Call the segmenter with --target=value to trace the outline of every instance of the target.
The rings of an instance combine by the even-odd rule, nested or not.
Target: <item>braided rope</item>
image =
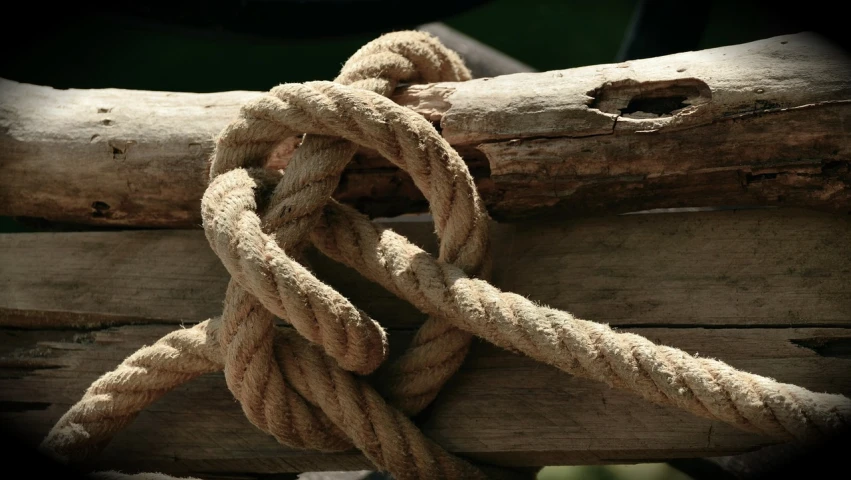
[[[170,335],[129,357],[118,369],[99,379],[48,435],[43,446],[68,460],[93,453],[142,409],[170,389],[202,373],[224,368],[226,382],[250,421],[285,444],[331,451],[354,444],[377,466],[401,478],[484,478],[486,474],[427,439],[406,416],[426,406],[463,361],[473,334],[566,371],[636,393],[643,398],[774,437],[804,440],[828,435],[850,424],[851,402],[844,396],[818,393],[737,370],[717,360],[693,357],[675,348],[658,346],[638,335],[613,332],[608,326],[575,318],[569,313],[540,306],[518,295],[502,292],[483,280],[489,273],[488,217],[464,162],[425,119],[385,98],[400,82],[462,80],[470,77],[456,56],[426,34],[399,31],[367,44],[348,61],[336,81],[281,86],[243,107],[238,118],[220,134],[211,168],[211,182],[201,202],[207,240],[232,276],[221,318]],[[440,257],[435,260],[410,242],[329,198],[358,145],[372,148],[409,173],[429,201],[440,243]],[[403,358],[387,367],[385,394],[398,409],[352,373],[371,373],[387,357],[386,334],[378,324],[292,258],[308,237],[326,255],[350,266],[430,315]],[[268,173],[259,168],[279,141],[304,132],[308,133],[284,172]],[[290,321],[296,332],[274,329],[274,315]]]

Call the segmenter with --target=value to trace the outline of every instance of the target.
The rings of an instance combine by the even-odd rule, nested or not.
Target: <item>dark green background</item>
[[[332,79],[342,64],[356,49],[383,32],[376,32],[325,39],[279,39],[211,31],[204,33],[151,27],[94,14],[42,25],[31,17],[20,19],[26,27],[9,36],[0,68],[0,76],[13,80],[63,88],[117,88],[201,92],[231,90],[267,90],[279,83]],[[540,70],[552,70],[614,61],[636,3],[632,0],[567,1],[515,0],[497,0],[442,20],[449,25]],[[700,43],[699,49],[746,42],[790,32],[778,23],[776,16],[767,15],[765,6],[759,2],[717,0],[703,3],[709,10],[709,23]],[[684,11],[682,17],[674,16],[674,22],[689,22],[689,11]],[[399,11],[387,15],[404,15],[402,5],[411,3],[401,1]],[[7,23],[14,27],[14,17],[7,17]],[[298,17],[283,22],[299,22]]]
[[[159,26],[92,12],[76,13],[73,3],[60,8],[30,2],[20,2],[27,13],[7,16],[0,40],[5,47],[0,58],[0,78],[60,88],[115,88],[170,91],[209,92],[232,90],[267,90],[280,83],[332,79],[345,61],[357,48],[384,32],[376,31],[322,38],[287,38],[233,33],[212,29],[193,29]],[[431,5],[433,20],[439,20],[542,71],[614,62],[638,1],[634,0],[562,1],[546,0],[494,0],[461,13],[441,18],[440,7],[423,0],[415,2],[401,1],[388,14],[406,18],[406,7]],[[704,8],[709,20],[697,49],[737,44],[801,30],[785,21],[792,15],[839,19],[838,13],[820,9],[819,0],[808,0],[809,10],[782,11],[782,4],[762,1],[705,0],[671,13],[671,28],[692,28],[694,12]],[[0,232],[27,231],[46,227],[29,221],[24,224],[0,216]],[[281,28],[308,20],[295,15],[282,19]]]

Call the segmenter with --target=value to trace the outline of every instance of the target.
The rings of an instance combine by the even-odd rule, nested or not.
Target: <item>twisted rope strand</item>
[[[263,306],[291,321],[300,333],[321,346],[347,368],[367,374],[384,358],[384,338],[373,334],[367,345],[350,346],[370,332],[370,319],[287,255],[286,248],[298,245],[322,212],[316,200],[328,197],[357,147],[322,135],[339,135],[348,140],[373,139],[381,152],[393,151],[395,156],[416,156],[421,144],[441,138],[427,121],[403,108],[398,129],[380,119],[383,111],[370,103],[376,99],[401,109],[377,93],[323,81],[300,85],[283,85],[242,108],[240,118],[220,134],[211,169],[211,183],[201,203],[207,239],[233,277],[225,302],[221,347],[226,351],[225,374],[229,387],[252,422],[263,430],[268,429],[276,411],[266,407],[265,393],[270,384],[282,384],[280,368],[275,368],[272,356],[272,316]],[[479,471],[426,439],[401,413],[389,407],[380,396],[325,360],[297,370],[311,372],[299,393],[318,405],[378,467],[391,470],[398,478],[428,478],[483,477]],[[448,79],[434,64],[442,59],[434,51],[443,49],[428,36],[407,35],[409,42],[396,42],[398,51],[410,50],[410,58],[389,69],[388,62],[396,61],[399,55],[369,51],[355,56],[352,69],[344,67],[342,75],[357,85],[367,82],[380,93],[390,94],[400,79]],[[277,186],[263,221],[257,213],[255,190],[261,186],[248,172],[264,152],[258,148],[298,130],[308,134]],[[470,222],[457,221],[455,227],[446,229],[444,246],[453,256],[480,265],[486,264],[488,250],[471,251],[457,241],[472,236]],[[370,66],[370,55],[378,55],[381,68],[365,75],[381,73],[386,77],[358,80],[357,70]],[[437,165],[436,170],[446,182],[451,174],[448,167]],[[456,153],[454,168],[461,167],[463,179],[467,169]],[[487,227],[487,221],[471,222],[480,230]],[[450,78],[458,78],[457,68],[448,70]],[[287,380],[294,383],[298,377],[291,370]],[[366,359],[370,350],[379,350],[380,354]],[[478,216],[487,219],[480,202]],[[414,117],[419,124],[403,120]],[[454,233],[463,226],[463,236]],[[476,198],[470,184],[470,198]],[[486,229],[479,237],[487,239]]]
[[[221,365],[216,356],[218,349],[209,347],[207,340],[208,324],[204,322],[190,329],[182,329],[170,333],[152,345],[141,348],[122,362],[115,370],[102,376],[89,387],[83,397],[62,416],[39,447],[61,461],[83,461],[97,453],[115,433],[131,422],[138,413],[170,390],[199,375],[221,369]]]
[[[80,462],[90,459],[106,446],[111,438],[130,423],[145,408],[173,389],[202,374],[221,371],[224,366],[218,339],[220,322],[218,317],[198,324],[191,328],[177,330],[168,334],[150,346],[143,347],[128,357],[114,370],[103,375],[91,385],[83,397],[64,414],[41,443],[40,450],[62,462]],[[280,442],[294,447],[328,451],[337,451],[351,448],[351,443],[320,411],[304,400],[286,384],[282,389],[285,400],[276,402],[273,408],[279,408],[293,424],[280,426],[273,430]]]
[[[407,353],[384,372],[390,379],[386,395],[406,413],[415,413],[427,405],[462,362],[473,334],[571,373],[628,390],[658,404],[671,405],[751,431],[786,439],[806,440],[827,435],[851,423],[851,401],[844,396],[819,393],[736,370],[720,361],[694,357],[675,349],[537,304],[469,276],[489,276],[488,218],[465,163],[425,119],[385,98],[401,81],[434,81],[470,78],[457,56],[428,35],[400,31],[367,44],[347,62],[336,83],[322,82],[280,86],[242,108],[240,116],[219,135],[211,169],[211,181],[202,201],[205,235],[232,276],[221,318],[167,335],[151,347],[145,347],[93,384],[81,401],[65,414],[42,444],[64,459],[84,458],[100,448],[141,410],[169,390],[199,374],[224,368],[226,382],[250,421],[285,444],[327,450],[357,446],[374,464],[401,479],[442,478],[484,478],[486,474],[427,439],[402,412],[390,406],[370,385],[350,372],[371,373],[386,357],[386,335],[381,326],[293,259],[307,236],[325,254],[352,267],[430,315]],[[409,173],[428,200],[441,242],[439,259],[432,258],[410,242],[329,198],[357,144],[372,148]],[[271,174],[258,169],[279,141],[304,132],[308,133],[284,173]],[[275,330],[273,314],[290,321],[298,333]],[[257,208],[268,204],[261,218]]]
[[[251,187],[242,196],[250,201],[246,204],[234,203],[218,192],[207,190],[204,195],[207,205],[214,204],[216,208],[206,207],[202,213],[209,216],[213,210],[217,215],[205,224],[208,239],[218,257],[228,260],[223,262],[236,284],[251,291],[267,309],[279,317],[288,319],[301,334],[315,343],[320,344],[346,368],[361,373],[369,373],[377,367],[386,356],[386,334],[378,324],[341,295],[317,279],[284,252],[271,237],[262,231],[259,217],[253,213],[256,208]],[[250,234],[225,238],[219,233],[222,226],[239,223]],[[221,182],[224,188],[240,188],[225,178]],[[275,270],[270,261],[282,267]],[[245,214],[247,208],[252,214]]]
[[[270,320],[271,314],[258,303],[257,299],[242,289],[233,288],[228,293],[222,320],[224,328],[222,334],[227,335],[227,324],[235,325],[244,319],[245,323],[233,331],[234,337],[228,345],[225,363],[246,365],[245,374],[229,381],[235,396],[239,399],[248,417],[265,419],[263,423],[252,420],[257,426],[266,431],[282,418],[294,417],[298,414],[276,405],[270,409],[265,396],[274,389],[264,384],[278,380],[290,386],[309,403],[316,406],[378,467],[390,471],[399,479],[454,478],[484,478],[481,472],[464,461],[455,457],[430,440],[404,415],[387,404],[379,394],[364,380],[356,377],[338,366],[336,362],[302,337],[292,332],[280,331],[263,331],[254,327]],[[251,346],[265,347],[267,338],[273,339],[271,352],[251,351]],[[268,355],[280,375],[269,375]],[[250,397],[241,396],[243,391],[268,392]],[[409,450],[415,446],[421,453],[412,457]],[[243,357],[241,361],[234,361],[234,357]]]
[[[367,143],[398,162],[421,157],[420,148],[429,153],[425,163],[421,161],[425,179],[435,170],[435,194],[429,195],[437,218],[437,232],[441,241],[441,258],[457,264],[470,274],[488,277],[490,265],[486,215],[464,163],[425,120],[387,100],[376,106],[365,102],[391,94],[399,82],[428,82],[469,80],[470,74],[457,55],[428,34],[399,32],[383,36],[363,47],[350,58],[335,82],[358,88],[326,92],[336,84],[323,82],[275,87],[271,94],[243,107],[240,118],[221,133],[211,169],[212,178],[239,166],[256,166],[275,142],[301,130],[309,133],[290,162],[271,199],[269,208],[261,223],[275,241],[259,236],[255,219],[243,219],[252,233],[239,236],[241,245],[264,241],[251,247],[257,255],[242,256],[260,262],[242,270],[235,267],[240,252],[233,252],[234,262],[225,262],[232,276],[278,316],[290,320],[298,330],[340,360],[348,343],[372,323],[365,314],[356,311],[334,292],[286,257],[285,250],[303,240],[318,218],[322,204],[316,200],[329,197],[358,146],[352,142]],[[470,345],[471,336],[439,318],[428,319],[406,353],[384,372],[387,397],[406,413],[416,413],[426,406],[460,366]],[[358,357],[340,364],[360,373],[368,373],[384,358],[373,356],[374,364],[363,356],[382,338],[375,329],[370,344],[348,351]],[[260,258],[278,259],[304,289],[289,289],[294,285],[274,276]],[[208,237],[220,228],[216,212],[206,211]],[[280,300],[294,293],[303,301],[287,306]],[[233,244],[233,236],[218,237],[218,245]],[[346,338],[346,342],[331,343],[323,330],[332,330],[331,339]],[[389,105],[395,118],[381,120]],[[372,90],[376,95],[363,97],[358,89]],[[338,308],[322,308],[326,297]],[[212,199],[204,205],[221,205],[221,200]],[[462,201],[456,204],[454,195],[460,190]],[[357,326],[349,336],[343,332],[352,325]],[[342,135],[349,143],[328,135]],[[463,179],[467,184],[452,182],[452,178]],[[211,244],[221,257],[221,252],[211,238]],[[351,112],[363,112],[352,120]],[[322,292],[318,299],[309,292]],[[241,221],[231,217],[224,222]],[[342,317],[340,310],[351,314]],[[258,144],[267,149],[258,151]]]
[[[576,318],[567,312],[540,306],[519,295],[503,292],[484,281],[469,278],[458,268],[435,259],[397,234],[374,223],[353,209],[331,201],[325,208],[323,218],[311,235],[312,241],[325,255],[349,266],[427,313],[449,319],[456,325],[501,347],[524,354],[574,375],[592,379],[630,391],[658,404],[675,406],[700,416],[720,420],[745,430],[783,439],[807,440],[824,436],[851,425],[851,400],[842,395],[815,393],[799,387],[737,370],[718,360],[693,357],[676,348],[656,345],[639,335],[615,332],[608,326]]]
[[[236,265],[231,265],[234,278],[252,287],[273,311],[296,316],[295,326],[308,336],[320,343],[346,366],[367,371],[373,367],[363,367],[368,358],[354,356],[347,348],[349,340],[359,341],[364,336],[341,331],[330,324],[331,342],[324,341],[322,327],[340,317],[345,319],[337,324],[364,326],[359,333],[370,332],[370,320],[329,289],[318,295],[310,295],[323,286],[286,255],[273,239],[263,234],[257,216],[244,215],[237,219],[243,229],[257,234],[249,238],[234,238],[234,242],[223,242],[219,251],[236,252]],[[292,419],[293,412],[298,419],[312,419],[311,411],[300,412],[274,401],[276,393],[288,385],[280,378],[281,365],[271,361],[271,314],[232,280],[225,304],[222,334],[218,340],[225,357],[225,375],[231,389],[251,421],[283,442],[298,445],[303,444]],[[338,412],[357,411],[355,407],[364,404],[368,409],[359,415],[369,419],[368,426],[372,432],[349,431],[359,445],[379,466],[392,469],[399,478],[463,477],[482,478],[481,472],[447,453],[424,437],[405,417],[385,404],[379,395],[361,382],[357,381],[325,359],[325,377],[335,379],[331,383],[345,386],[342,393],[359,401]],[[261,120],[254,127],[261,133],[238,155],[222,155],[215,158],[235,161],[247,165],[257,164],[278,137],[285,137],[293,131]],[[215,228],[217,222],[233,220],[228,214],[256,208],[252,198],[246,203],[220,202],[222,218],[214,220],[207,232],[212,239],[218,238]],[[264,282],[258,278],[241,274],[257,266],[260,256],[271,261],[262,272],[272,278],[274,282]],[[336,387],[318,400],[341,403]],[[313,378],[323,378],[311,368],[300,366],[297,370]],[[275,235],[288,245],[281,221]],[[340,150],[340,142],[330,140],[330,148]],[[327,447],[327,441],[321,441],[313,447]],[[320,430],[328,430],[328,426],[319,423]],[[459,72],[450,70],[450,74],[457,78]],[[337,421],[347,422],[344,417],[336,416]],[[310,314],[314,317],[298,323]],[[431,81],[443,79],[432,75]],[[218,145],[228,145],[227,138]],[[335,412],[330,404],[324,408]],[[371,329],[383,334],[379,327]],[[298,378],[290,371],[289,378]],[[217,172],[214,161],[213,177]],[[315,299],[319,307],[311,305]],[[242,121],[237,121],[237,132]],[[359,398],[351,392],[360,392]]]
[[[261,98],[243,107],[241,119],[221,135],[221,158],[232,158],[230,136],[243,137],[245,131],[272,124],[284,130],[299,126],[309,133],[323,135],[335,134],[375,149],[395,163],[408,170],[431,203],[441,244],[440,258],[458,265],[473,275],[487,276],[490,268],[487,216],[465,164],[425,119],[381,96],[327,82],[313,82],[303,85],[283,85],[273,90],[275,97]],[[262,234],[253,193],[257,185],[237,169],[223,174],[214,169],[214,176],[202,202],[202,212],[211,245],[236,280],[276,313],[275,306],[272,279],[284,272],[299,278],[299,284],[308,285],[306,291],[328,291],[325,297],[332,298],[335,293],[286,256],[277,244]],[[387,396],[406,413],[416,413],[427,405],[462,363],[470,344],[471,336],[436,316],[425,323],[406,354],[383,373],[389,378]],[[291,211],[297,219],[313,215],[330,193],[329,182],[323,177],[318,183],[325,187],[323,193],[311,188],[288,187],[299,195],[300,210]],[[281,183],[291,177],[310,178],[302,172],[314,168],[294,156]],[[279,231],[275,239],[295,243],[299,238],[287,238]],[[312,110],[304,107],[304,97],[314,99]],[[237,244],[243,246],[255,252],[231,248]],[[271,267],[273,261],[281,264],[281,271]],[[279,185],[276,195],[281,196],[285,190]],[[254,263],[239,269],[240,262]],[[341,119],[341,111],[350,112]],[[245,205],[240,212],[235,205]],[[343,171],[339,163],[335,171]],[[358,321],[354,318],[341,323]]]
[[[365,381],[344,370],[315,346],[294,332],[279,329],[266,335],[274,339],[273,363],[282,372],[286,390],[292,392],[285,400],[269,399],[257,409],[267,420],[261,427],[283,443],[300,448],[328,450],[334,439],[330,438],[337,430],[334,424],[342,426],[368,458],[377,465],[393,472],[397,479],[488,478],[481,471],[449,453],[425,436],[404,414],[393,408]],[[40,448],[62,461],[81,461],[95,453],[142,410],[173,388],[198,375],[220,370],[222,366],[218,336],[225,334],[218,317],[190,328],[171,332],[150,347],[144,347],[126,359],[115,371],[107,373],[94,383],[82,400],[69,410],[50,432]],[[256,299],[242,290],[235,290],[223,315],[270,315],[265,309],[259,308]],[[240,387],[263,390],[273,397],[276,388],[258,386],[258,377],[247,375]],[[337,451],[352,446],[340,433],[336,438]],[[135,395],[127,401],[118,396],[129,383]],[[254,405],[242,404],[247,415],[255,414]],[[513,473],[490,471],[502,476]],[[111,478],[125,478],[116,472]],[[254,308],[253,313],[245,314],[245,310]],[[144,370],[140,365],[155,365]],[[179,374],[174,378],[174,366]]]

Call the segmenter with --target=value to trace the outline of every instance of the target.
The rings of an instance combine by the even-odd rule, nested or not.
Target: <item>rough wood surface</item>
[[[577,215],[633,211],[653,208],[759,204],[805,206],[843,213],[851,212],[851,134],[845,126],[851,122],[851,62],[844,52],[809,34],[795,34],[741,45],[628,62],[541,73],[523,73],[467,82],[414,86],[399,91],[394,98],[438,124],[444,137],[465,156],[492,215],[498,218],[514,218],[539,214]],[[106,225],[197,227],[212,137],[235,116],[240,105],[259,92],[202,94],[100,90],[60,90],[0,80],[0,214]],[[336,197],[378,217],[425,210],[426,204],[407,176],[370,152],[362,151],[345,174]],[[290,138],[270,156],[270,167],[282,167],[297,143]]]
[[[562,222],[529,222],[495,226],[496,284],[534,299],[703,356],[717,357],[736,367],[816,390],[851,394],[851,296],[851,259],[847,254],[851,217],[797,210],[779,209],[623,216]],[[30,445],[35,445],[94,378],[118,364],[125,356],[169,331],[219,313],[227,276],[199,230],[12,234],[0,235],[0,421]],[[767,445],[772,441],[669,408],[659,407],[632,396],[562,372],[479,342],[467,362],[420,421],[426,433],[454,452],[489,463],[513,466],[638,462],[740,453]],[[176,390],[149,409],[107,448],[95,467],[242,478],[264,473],[371,468],[357,451],[330,455],[285,449],[249,425],[219,375],[209,375]],[[402,350],[423,316],[345,268],[312,254],[309,259],[319,275],[389,327],[393,354]],[[395,220],[388,225],[434,251],[431,222]]]
[[[476,344],[469,359],[447,386],[421,424],[427,434],[452,451],[489,463],[516,466],[645,462],[672,458],[732,454],[768,444],[772,441],[670,408],[664,408],[590,381],[575,378],[554,369],[484,344]],[[222,375],[208,375],[181,387],[148,409],[102,453],[95,467],[180,473],[263,473],[371,468],[358,452],[324,454],[286,449],[250,425],[228,391]],[[17,432],[28,445],[35,445],[65,410],[82,395],[90,382],[144,344],[149,344],[175,327],[170,325],[136,325],[81,331],[53,330],[0,330],[0,417],[5,427]],[[801,344],[850,345],[851,330],[844,328],[761,328],[745,329],[663,328],[624,329],[705,356],[717,357],[739,368],[817,390],[851,394],[851,360],[848,355]],[[390,331],[393,348],[401,348],[411,331]]]
[[[585,318],[615,325],[671,326],[851,326],[851,258],[848,254],[848,240],[851,236],[851,217],[788,209],[615,216],[565,222],[553,221],[494,224],[492,236],[495,285]],[[219,314],[228,276],[200,230],[10,234],[0,235],[0,325],[16,327],[60,327],[147,322],[175,323],[196,321]],[[380,288],[362,279],[357,273],[314,253],[308,257],[318,275],[384,324],[395,328],[413,328],[425,317]],[[432,222],[387,221],[387,225],[433,253],[436,249]]]

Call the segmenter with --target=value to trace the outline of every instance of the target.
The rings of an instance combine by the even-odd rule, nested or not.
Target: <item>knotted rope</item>
[[[92,385],[81,400],[62,417],[44,441],[43,448],[66,460],[85,459],[100,449],[141,410],[174,387],[198,375],[223,368],[227,384],[251,422],[286,445],[328,451],[356,446],[378,467],[400,478],[485,478],[487,474],[428,440],[406,416],[424,408],[462,363],[473,335],[579,376],[601,381],[663,405],[674,405],[695,414],[782,439],[808,440],[828,435],[850,424],[851,402],[844,396],[818,393],[737,370],[717,360],[695,358],[675,348],[656,345],[638,335],[615,332],[607,326],[575,318],[569,313],[540,306],[518,295],[502,292],[483,280],[489,272],[487,215],[465,163],[426,119],[386,98],[400,82],[435,82],[470,78],[457,56],[425,33],[397,32],[368,43],[346,63],[336,81],[282,85],[243,107],[239,116],[217,139],[209,186],[201,202],[204,229],[211,246],[232,276],[221,317],[169,334],[151,347],[144,347]],[[373,149],[409,173],[428,200],[441,243],[439,259],[435,259],[390,230],[379,227],[363,215],[330,199],[339,177],[359,145]],[[307,238],[327,256],[349,265],[429,315],[405,355],[388,367],[383,397],[358,375],[374,371],[387,356],[386,335],[380,325],[318,279],[293,257]],[[283,139],[308,133],[284,172],[270,173],[262,169],[265,159]],[[296,330],[274,328],[275,315],[290,322]]]

